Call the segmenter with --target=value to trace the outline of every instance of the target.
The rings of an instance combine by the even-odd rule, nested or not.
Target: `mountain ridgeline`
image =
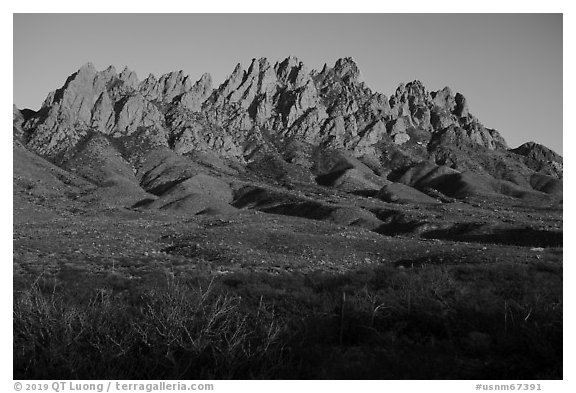
[[[390,97],[371,90],[362,80],[359,68],[352,58],[339,59],[332,67],[325,65],[321,71],[310,70],[294,56],[273,64],[264,58],[254,59],[246,70],[239,63],[222,85],[214,86],[210,74],[204,74],[197,81],[180,71],[156,77],[152,74],[142,81],[127,67],[119,73],[111,66],[99,72],[90,62],[69,76],[62,87],[50,93],[38,111],[14,109],[14,148],[29,151],[100,189],[108,189],[112,199],[126,205],[158,204],[157,198],[171,192],[170,202],[158,206],[181,204],[187,195],[202,195],[223,206],[239,198],[221,191],[225,187],[217,182],[250,181],[291,189],[302,187],[329,187],[350,193],[367,193],[389,202],[440,202],[480,195],[522,199],[529,198],[562,200],[562,157],[545,147],[531,142],[510,150],[498,131],[486,127],[470,112],[466,98],[447,87],[437,91],[429,91],[418,81],[401,84]],[[196,197],[194,204],[207,204]],[[197,192],[186,192],[190,186]]]
[[[62,87],[50,93],[38,111],[13,107],[13,329],[14,379],[448,379],[489,380],[563,379],[563,205],[562,156],[532,141],[511,149],[497,131],[486,127],[472,113],[465,96],[449,88],[430,92],[418,81],[401,84],[390,98],[368,88],[352,58],[339,59],[333,66],[311,71],[293,56],[274,64],[263,58],[253,60],[246,70],[239,63],[223,83],[215,87],[209,73],[193,79],[180,71],[141,80],[130,69],[97,71],[90,62],[68,77]]]

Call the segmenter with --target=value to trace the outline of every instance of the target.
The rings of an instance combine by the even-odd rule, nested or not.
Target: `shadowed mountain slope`
[[[294,56],[272,64],[266,58],[254,59],[246,69],[239,63],[222,84],[213,87],[211,75],[205,74],[195,81],[181,71],[168,73],[157,78],[153,74],[140,81],[135,73],[126,68],[119,73],[112,66],[100,72],[89,62],[67,78],[63,86],[48,95],[39,111],[21,111],[14,107],[14,138],[29,150],[98,187],[99,199],[116,199],[111,205],[165,207],[194,195],[211,199],[210,195],[188,186],[203,176],[228,183],[232,179],[290,189],[329,189],[354,195],[377,197],[392,203],[431,203],[446,202],[453,198],[504,196],[518,198],[562,199],[562,157],[541,145],[527,143],[511,151],[497,130],[485,127],[470,111],[466,97],[447,88],[430,92],[418,81],[401,84],[390,97],[371,90],[362,80],[358,66],[352,58],[343,58],[319,71],[309,69]],[[228,205],[233,200],[215,199]]]

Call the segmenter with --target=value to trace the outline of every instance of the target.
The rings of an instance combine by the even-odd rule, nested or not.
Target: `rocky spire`
[[[211,94],[213,90],[212,85],[212,78],[210,74],[206,73],[201,76],[201,77],[192,87],[191,89],[182,94],[179,101],[181,105],[190,110],[196,112],[201,111],[202,105]]]
[[[124,85],[133,90],[137,90],[138,88],[139,82],[137,76],[135,72],[131,70],[126,66],[120,74],[119,73],[118,79],[122,81]]]
[[[162,144],[169,139],[177,141],[179,152],[190,151],[201,146],[241,157],[244,153],[242,146],[253,144],[266,144],[262,130],[277,138],[296,138],[312,145],[326,145],[353,151],[355,155],[382,155],[384,144],[404,145],[433,143],[431,149],[449,143],[471,143],[490,149],[505,149],[505,143],[496,131],[487,129],[469,112],[467,101],[461,93],[454,95],[450,88],[429,92],[418,79],[399,86],[389,100],[382,94],[373,92],[361,82],[360,68],[350,56],[337,60],[332,68],[325,66],[321,72],[311,71],[296,57],[291,56],[273,65],[265,58],[253,58],[246,71],[240,63],[217,89],[213,88],[211,74],[204,74],[195,82],[182,71],[169,72],[158,78],[151,74],[140,83],[134,71],[125,68],[118,75],[113,66],[99,72],[89,62],[68,78],[63,87],[51,93],[46,99],[41,113],[22,124],[31,136],[29,145],[41,154],[53,156],[70,149],[91,131],[115,137],[145,134]],[[411,141],[412,131],[420,135],[418,141]]]
[[[337,60],[333,69],[336,75],[342,79],[346,81],[355,82],[361,82],[361,74],[359,69],[355,61],[352,57],[345,57]]]
[[[161,76],[157,81],[155,77],[145,79],[139,86],[139,91],[147,100],[161,102],[169,103],[176,97],[188,91],[192,86],[190,78],[181,71],[168,73]]]

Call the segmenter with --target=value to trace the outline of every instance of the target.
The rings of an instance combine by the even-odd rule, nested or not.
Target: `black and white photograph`
[[[316,13],[13,13],[12,254],[12,338],[13,380],[119,380],[208,381],[231,380],[491,380],[510,381],[534,381],[525,390],[541,390],[539,381],[563,380],[563,26],[563,13],[328,13]]]

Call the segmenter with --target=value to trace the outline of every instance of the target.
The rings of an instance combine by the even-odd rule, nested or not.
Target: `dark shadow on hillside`
[[[42,279],[15,294],[14,329],[14,379],[91,379],[400,379],[562,379],[562,266],[554,264],[541,268],[538,263],[453,264],[447,255],[430,265],[404,260],[411,268],[399,268],[389,265],[337,274],[318,271],[307,274],[235,273],[218,277],[204,275],[170,278],[159,272],[154,286],[127,280],[121,285],[129,286],[129,291],[109,286],[104,276],[97,282],[87,274],[60,276],[61,282]]]

